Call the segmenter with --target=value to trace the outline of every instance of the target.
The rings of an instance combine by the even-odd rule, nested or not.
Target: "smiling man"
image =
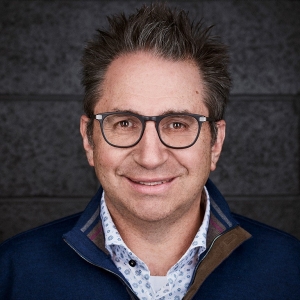
[[[124,242],[149,269],[145,274],[165,276],[170,268],[183,256],[192,242],[203,220],[205,202],[202,198],[202,193],[210,171],[214,169],[220,153],[225,133],[225,123],[222,119],[216,123],[218,134],[213,145],[208,121],[202,116],[208,116],[208,110],[204,103],[204,88],[198,68],[192,60],[174,61],[162,58],[149,51],[134,51],[120,56],[111,63],[106,73],[101,97],[95,106],[96,120],[100,116],[102,132],[98,122],[93,122],[93,135],[91,144],[86,132],[87,125],[91,119],[83,115],[81,122],[81,131],[89,163],[93,166],[105,192],[104,201]],[[141,116],[158,116],[147,118],[144,122]],[[201,210],[201,200],[204,206]]]
[[[230,80],[227,68],[228,59],[225,45],[209,35],[209,30],[200,23],[192,23],[185,12],[174,10],[160,4],[143,7],[131,16],[117,15],[109,19],[109,30],[101,30],[87,46],[82,60],[85,95],[84,103],[85,115],[81,117],[80,129],[88,161],[94,168],[101,187],[83,213],[44,226],[19,236],[3,244],[1,252],[0,299],[224,299],[300,299],[300,242],[286,234],[243,217],[231,214],[226,201],[208,178],[211,171],[215,170],[225,137],[225,123],[223,116],[229,93]]]

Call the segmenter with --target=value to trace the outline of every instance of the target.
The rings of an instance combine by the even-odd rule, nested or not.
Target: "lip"
[[[146,178],[132,178],[126,177],[131,187],[132,188],[137,192],[145,194],[161,193],[167,191],[165,190],[169,189],[176,177],[162,178],[150,178],[152,179]]]
[[[170,182],[172,179],[155,180],[135,180],[129,179],[132,181],[137,184],[139,184],[149,186],[154,186],[164,184]]]

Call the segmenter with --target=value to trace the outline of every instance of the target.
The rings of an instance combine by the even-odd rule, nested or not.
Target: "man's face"
[[[89,163],[95,167],[96,174],[105,192],[106,203],[113,217],[119,216],[135,221],[157,221],[164,220],[175,221],[179,218],[200,209],[201,192],[210,172],[214,169],[220,153],[225,133],[225,124],[223,120],[218,123],[219,133],[215,146],[211,146],[210,128],[208,122],[202,124],[201,132],[197,141],[192,147],[184,149],[172,149],[165,146],[160,141],[153,121],[148,121],[142,139],[136,146],[129,148],[119,148],[113,147],[106,143],[101,133],[99,122],[95,120],[93,126],[93,147],[88,142],[86,131],[87,117],[83,116],[81,120],[81,131]],[[157,116],[169,112],[186,112],[208,116],[208,110],[203,102],[203,88],[202,81],[197,68],[192,62],[183,61],[175,62],[156,57],[151,54],[142,52],[122,56],[113,61],[107,72],[103,87],[103,94],[95,107],[94,114],[117,111],[130,111],[147,116]]]

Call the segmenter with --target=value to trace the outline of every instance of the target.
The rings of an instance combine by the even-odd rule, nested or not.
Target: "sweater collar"
[[[100,187],[95,196],[91,200],[75,226],[71,231],[64,235],[64,238],[67,243],[84,258],[92,263],[96,256],[99,260],[99,258],[96,254],[100,250],[102,258],[108,258],[109,254],[105,247],[105,238],[100,217],[100,201],[103,191],[102,187]],[[206,187],[210,196],[211,210],[208,233],[207,234],[207,249],[216,237],[229,230],[229,229],[238,225],[238,223],[232,216],[228,205],[223,197],[211,180],[207,180]]]

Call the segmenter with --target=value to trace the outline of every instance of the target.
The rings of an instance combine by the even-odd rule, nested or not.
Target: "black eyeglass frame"
[[[128,148],[133,147],[139,143],[143,136],[145,129],[147,121],[154,121],[156,130],[159,138],[162,144],[169,148],[176,149],[183,149],[188,148],[194,145],[198,139],[200,134],[201,127],[204,122],[216,122],[216,120],[202,115],[187,113],[172,113],[163,115],[155,116],[145,116],[130,112],[123,112],[120,111],[116,112],[110,112],[100,113],[93,116],[93,118],[99,121],[102,134],[106,142],[110,145],[114,147],[121,148]],[[193,142],[187,146],[179,147],[171,146],[165,143],[162,139],[160,134],[159,125],[161,121],[165,118],[171,116],[189,116],[195,118],[198,123],[198,131],[196,136]],[[137,118],[141,121],[142,127],[140,136],[136,142],[128,146],[120,146],[113,144],[109,142],[105,135],[103,128],[103,122],[105,118],[111,115],[119,115],[124,115],[133,116]]]

